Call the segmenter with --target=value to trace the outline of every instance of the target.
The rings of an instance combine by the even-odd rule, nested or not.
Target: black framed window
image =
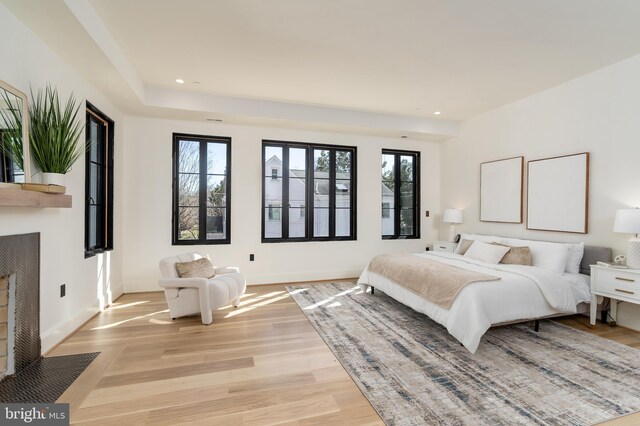
[[[356,240],[356,147],[264,140],[263,145],[263,187],[262,242],[351,240]]]
[[[382,225],[382,235],[383,239],[420,238],[420,156],[419,152],[382,149],[382,169],[381,173],[382,185],[382,207],[381,211]]]
[[[85,160],[85,257],[90,257],[102,252],[113,249],[113,211],[114,189],[114,122],[91,104],[86,102],[86,120],[85,131],[87,143],[87,149]]]
[[[219,244],[230,244],[231,148],[231,138],[207,136],[173,133],[173,194],[172,245]]]

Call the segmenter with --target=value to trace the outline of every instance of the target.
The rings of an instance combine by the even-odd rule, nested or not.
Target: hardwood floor
[[[319,424],[346,424],[350,425],[383,424],[380,418],[286,291],[284,285],[250,286],[239,308],[226,307],[214,313],[214,323],[205,327],[197,316],[171,321],[162,292],[124,295],[106,311],[98,315],[51,352],[49,356],[100,351],[99,356],[58,401],[71,403],[71,421],[75,424],[220,424],[248,425],[283,424],[296,425]],[[570,317],[560,322],[633,346],[640,348],[640,334],[620,327],[612,328],[600,325],[594,330],[587,328],[588,318]]]

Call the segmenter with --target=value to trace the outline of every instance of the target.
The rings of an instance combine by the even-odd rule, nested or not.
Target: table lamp
[[[456,237],[455,224],[459,224],[463,223],[462,220],[462,210],[458,209],[454,209],[450,208],[451,209],[445,209],[443,215],[443,222],[451,224],[450,226],[449,241],[454,242]]]
[[[638,237],[638,233],[640,233],[640,208],[634,208],[630,209],[617,209],[614,224],[614,232],[633,234],[635,236],[628,240],[627,255],[627,266],[630,268],[640,269],[640,240]]]

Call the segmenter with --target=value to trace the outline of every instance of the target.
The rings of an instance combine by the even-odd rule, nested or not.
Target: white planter
[[[65,184],[65,175],[60,173],[42,173],[42,183],[45,184],[64,186]]]

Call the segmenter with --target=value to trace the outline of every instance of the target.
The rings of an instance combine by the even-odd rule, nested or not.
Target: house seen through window
[[[263,169],[266,173],[263,183],[263,205],[265,210],[263,224],[263,242],[356,239],[355,180],[356,149],[351,147],[270,141],[263,141]],[[279,174],[274,179],[274,171]]]

